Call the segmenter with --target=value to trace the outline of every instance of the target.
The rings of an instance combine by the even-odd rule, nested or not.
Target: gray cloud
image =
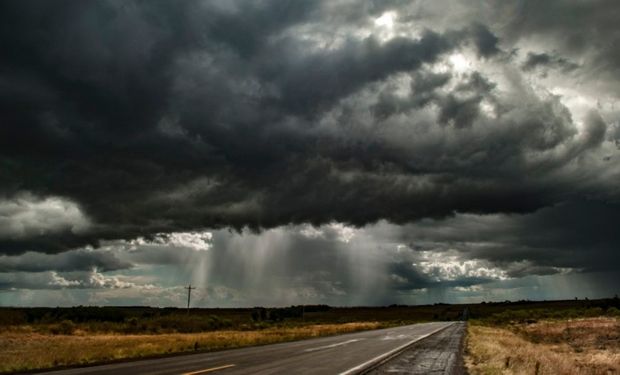
[[[87,272],[71,272],[59,273],[55,271],[31,273],[0,273],[0,289],[10,289],[8,290],[23,289],[43,290],[47,289],[116,289],[139,288],[152,288],[152,285],[138,285],[130,281],[125,281],[126,277],[112,276],[107,276],[95,270]]]
[[[498,46],[499,38],[489,30],[487,26],[479,23],[475,23],[472,27],[471,33],[472,32],[477,49],[478,54],[483,57],[489,57],[497,54],[501,51]]]
[[[54,271],[62,272],[77,271],[89,271],[94,268],[104,272],[131,268],[132,264],[126,261],[122,261],[112,253],[108,251],[84,250],[74,250],[53,255],[30,252],[16,256],[0,256],[0,272],[31,272]]]

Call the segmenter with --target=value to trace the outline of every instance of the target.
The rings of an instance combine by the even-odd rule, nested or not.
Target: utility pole
[[[187,311],[188,315],[189,314],[191,294],[191,290],[194,289],[196,289],[196,287],[192,287],[190,283],[189,286],[184,288],[188,290]]]

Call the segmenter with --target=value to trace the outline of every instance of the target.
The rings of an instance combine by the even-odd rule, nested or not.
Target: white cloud
[[[356,229],[352,227],[345,225],[341,223],[333,223],[328,226],[332,230],[337,234],[337,239],[342,242],[349,243],[354,237],[356,233]]]
[[[82,233],[88,230],[91,225],[90,221],[75,202],[61,197],[38,197],[29,193],[23,193],[9,199],[0,199],[0,238],[17,238],[69,231],[75,233]]]
[[[84,287],[95,288],[109,288],[113,289],[124,288],[129,288],[137,286],[130,282],[123,281],[119,277],[115,276],[106,276],[99,272],[95,269],[88,275],[87,279],[82,282]]]
[[[466,292],[464,293],[471,292],[479,292],[483,290],[482,286],[480,285],[472,285],[467,287],[459,286],[454,287],[454,290],[460,292]]]
[[[53,271],[49,273],[51,279],[48,283],[49,286],[56,287],[79,287],[81,283],[79,281],[75,280],[69,280],[61,276],[60,276],[57,272]]]
[[[437,281],[452,281],[467,278],[478,278],[500,280],[504,280],[508,278],[506,271],[502,269],[495,267],[482,260],[474,259],[463,260],[455,253],[450,252],[446,253],[426,251],[420,252],[422,260],[417,263],[417,267],[425,274],[431,277]]]
[[[394,25],[394,20],[397,16],[395,12],[391,11],[389,11],[384,13],[379,17],[374,20],[375,25],[378,27],[383,27],[391,29]]]
[[[139,237],[133,240],[126,242],[134,249],[140,246],[156,246],[173,247],[188,248],[197,251],[206,251],[210,249],[212,245],[211,241],[213,236],[211,232],[174,232],[170,233],[158,233],[151,239],[147,239],[143,237]]]
[[[303,226],[302,227],[299,232],[302,236],[313,239],[320,238],[324,238],[324,234],[322,230],[321,229],[314,226],[308,224]]]
[[[152,289],[156,287],[151,284],[138,284],[131,281],[131,277],[125,276],[107,276],[100,272],[96,268],[88,272],[73,272],[60,274],[54,271],[49,273],[49,280],[47,284],[49,287],[91,289],[126,289],[130,288],[145,289]]]
[[[324,239],[333,239],[345,243],[349,243],[355,236],[358,230],[356,228],[340,223],[331,223],[317,227],[310,225],[303,225],[299,231],[302,236],[313,239],[321,238]]]
[[[395,36],[395,26],[398,15],[395,11],[388,11],[383,13],[380,17],[374,19],[374,27],[373,34],[383,41],[387,41]]]

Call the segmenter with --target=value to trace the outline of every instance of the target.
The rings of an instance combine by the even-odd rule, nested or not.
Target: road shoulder
[[[384,374],[430,374],[461,375],[466,374],[463,359],[464,336],[466,329],[466,323],[459,322],[425,339],[415,343],[399,354],[390,360],[363,372],[363,374],[379,375]]]

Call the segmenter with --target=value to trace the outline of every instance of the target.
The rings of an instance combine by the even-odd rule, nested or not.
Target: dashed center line
[[[190,372],[184,373],[181,375],[195,375],[207,373],[225,369],[236,366],[234,365],[236,364],[228,364],[230,365],[225,365],[217,367],[209,368],[207,369]]]
[[[361,338],[359,339],[353,339],[346,341],[338,343],[308,349],[305,349],[304,352],[311,352],[324,349],[327,349],[340,346],[345,345],[359,341],[363,340],[365,339]]]
[[[410,335],[400,334],[395,336],[389,334],[381,338],[381,340],[401,340],[407,338],[412,336]]]

